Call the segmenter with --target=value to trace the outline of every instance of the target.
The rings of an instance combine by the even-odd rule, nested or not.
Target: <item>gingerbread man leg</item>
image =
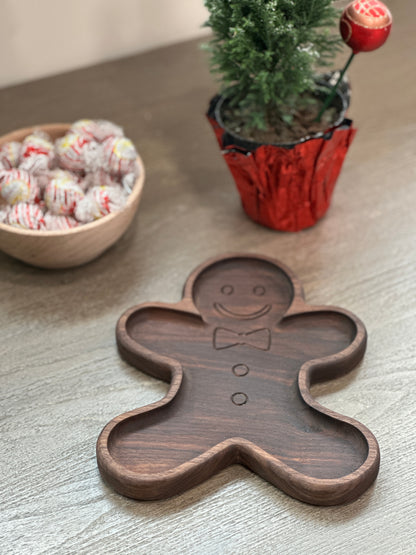
[[[273,331],[271,349],[272,360],[281,365],[278,374],[283,384],[263,393],[263,402],[272,398],[268,412],[270,416],[265,423],[263,438],[258,443],[265,451],[278,457],[294,470],[312,478],[321,479],[335,479],[351,474],[365,463],[367,456],[367,438],[351,421],[320,406],[310,395],[310,386],[319,381],[333,379],[352,370],[362,358],[366,344],[366,334],[362,323],[347,312],[333,307],[321,308],[308,307],[307,312],[292,312],[291,316],[282,319]],[[274,429],[276,422],[284,423],[285,435]],[[272,375],[270,369],[264,379],[271,379]]]
[[[218,442],[222,432],[217,429],[211,429],[203,417],[190,419],[186,405],[177,406],[181,401],[181,394],[175,400],[154,408],[147,407],[145,412],[135,412],[121,416],[110,423],[102,433],[101,439],[105,438],[109,448],[107,453],[100,459],[100,469],[111,475],[110,484],[124,495],[142,499],[159,499],[179,493],[203,481],[222,468],[235,462],[235,452],[229,442]]]

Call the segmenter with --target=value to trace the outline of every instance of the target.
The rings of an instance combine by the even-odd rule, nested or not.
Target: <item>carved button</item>
[[[247,375],[249,371],[249,367],[247,365],[243,364],[238,364],[234,366],[233,366],[232,370],[235,375],[239,377],[241,377]]]
[[[241,392],[236,392],[238,393],[234,393],[231,397],[232,402],[236,405],[239,406],[246,404],[248,400],[248,398],[246,394]]]

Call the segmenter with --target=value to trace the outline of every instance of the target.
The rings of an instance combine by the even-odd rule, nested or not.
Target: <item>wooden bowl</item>
[[[0,249],[11,256],[34,266],[57,269],[74,267],[88,262],[99,256],[122,236],[132,221],[138,207],[142,192],[145,175],[142,159],[138,157],[140,173],[124,208],[93,222],[69,230],[49,231],[38,231],[21,229],[0,223]],[[49,124],[36,126],[36,129],[40,129],[46,132],[54,139],[64,135],[70,129],[70,124]],[[17,130],[0,137],[0,147],[4,144],[11,141],[21,141],[35,129],[35,126]]]

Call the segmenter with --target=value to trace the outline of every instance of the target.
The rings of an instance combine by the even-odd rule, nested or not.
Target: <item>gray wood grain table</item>
[[[84,267],[68,271],[41,271],[0,254],[1,340],[1,499],[0,552],[9,554],[72,553],[180,553],[227,554],[416,553],[415,519],[415,400],[416,344],[415,165],[416,143],[414,29],[416,5],[412,0],[389,0],[396,24],[390,41],[378,52],[358,56],[352,67],[353,99],[351,114],[359,129],[340,178],[329,213],[316,227],[289,235],[264,229],[247,219],[203,112],[216,87],[195,41],[2,90],[0,133],[38,123],[75,120],[81,117],[103,117],[121,124],[140,150],[147,168],[147,179],[138,217],[123,239],[102,257]],[[261,253],[281,259],[299,275],[310,303],[340,305],[357,314],[365,322],[370,338],[365,359],[351,375],[315,388],[314,393],[324,405],[364,422],[378,438],[382,454],[381,470],[375,485],[354,504],[329,508],[312,507],[292,499],[242,467],[234,466],[178,498],[155,502],[138,502],[121,497],[103,484],[96,466],[95,443],[100,430],[114,416],[162,398],[168,387],[121,362],[116,349],[114,330],[119,315],[129,306],[146,301],[177,301],[187,274],[204,259],[229,251]]]

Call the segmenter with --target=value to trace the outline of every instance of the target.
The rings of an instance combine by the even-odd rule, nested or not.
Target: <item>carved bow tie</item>
[[[269,329],[265,328],[251,331],[247,333],[238,333],[225,328],[219,327],[215,329],[213,338],[214,348],[218,350],[225,349],[240,345],[243,345],[266,351],[270,349],[271,341],[271,334]]]

